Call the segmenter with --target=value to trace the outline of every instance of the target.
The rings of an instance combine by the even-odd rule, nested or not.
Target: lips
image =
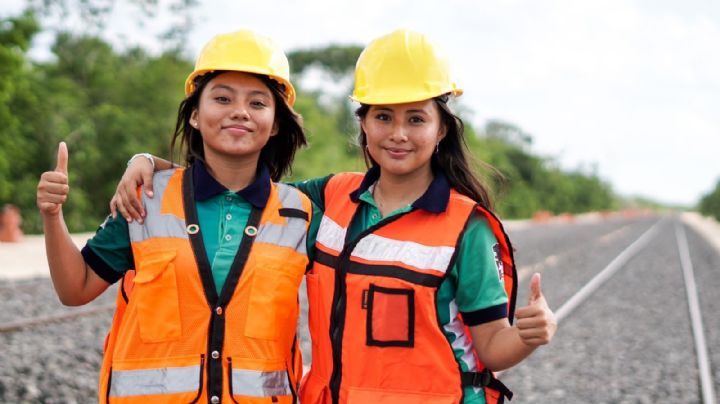
[[[408,154],[412,151],[408,149],[396,148],[385,148],[385,151],[391,156],[389,157],[398,158],[402,158],[408,155]]]
[[[231,133],[236,134],[245,134],[251,132],[252,130],[246,126],[242,125],[228,125],[221,128]]]

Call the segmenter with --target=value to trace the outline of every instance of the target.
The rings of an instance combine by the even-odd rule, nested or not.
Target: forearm
[[[533,352],[536,346],[525,343],[521,337],[517,326],[511,326],[507,319],[504,318],[469,327],[473,342],[475,348],[479,358],[487,368],[493,371],[503,370],[513,366],[521,361]]]
[[[537,347],[528,345],[524,343],[519,334],[519,329],[515,326],[509,326],[497,330],[486,342],[484,347],[478,351],[481,360],[491,371],[500,371],[512,367],[530,355]],[[473,341],[480,339],[473,334]]]
[[[87,266],[78,248],[71,238],[61,213],[51,216],[43,215],[46,252],[52,281],[57,294],[62,303],[69,306],[78,306],[93,300],[101,291],[94,293],[90,285],[91,270]]]

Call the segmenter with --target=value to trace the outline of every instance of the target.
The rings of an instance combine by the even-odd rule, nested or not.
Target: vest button
[[[222,315],[223,311],[222,307],[218,306],[219,307],[216,307],[215,311],[217,315]]]
[[[220,356],[219,352],[218,351],[214,351],[211,353],[211,357],[214,359],[218,359]]]
[[[218,396],[212,396],[210,400],[212,402],[210,403],[216,404],[220,402],[220,400]]]

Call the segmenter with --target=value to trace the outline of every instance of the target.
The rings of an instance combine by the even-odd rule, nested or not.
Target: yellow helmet
[[[242,30],[216,36],[206,44],[197,59],[194,70],[187,78],[185,84],[185,92],[186,96],[194,92],[194,78],[209,72],[219,70],[235,71],[260,74],[268,76],[284,86],[288,105],[293,106],[295,99],[295,90],[289,80],[289,67],[288,60],[282,49],[274,43],[271,39],[248,30]]]
[[[433,98],[448,93],[458,96],[463,92],[451,79],[447,60],[439,48],[430,41],[425,35],[407,30],[398,30],[374,40],[363,50],[357,61],[355,72],[355,86],[351,98],[360,103],[373,105],[382,104],[392,104],[419,101]]]

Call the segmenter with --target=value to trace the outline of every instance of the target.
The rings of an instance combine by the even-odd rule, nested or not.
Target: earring
[[[437,144],[436,142],[436,147],[435,154],[438,154],[439,152],[439,144],[441,142],[438,142]]]

